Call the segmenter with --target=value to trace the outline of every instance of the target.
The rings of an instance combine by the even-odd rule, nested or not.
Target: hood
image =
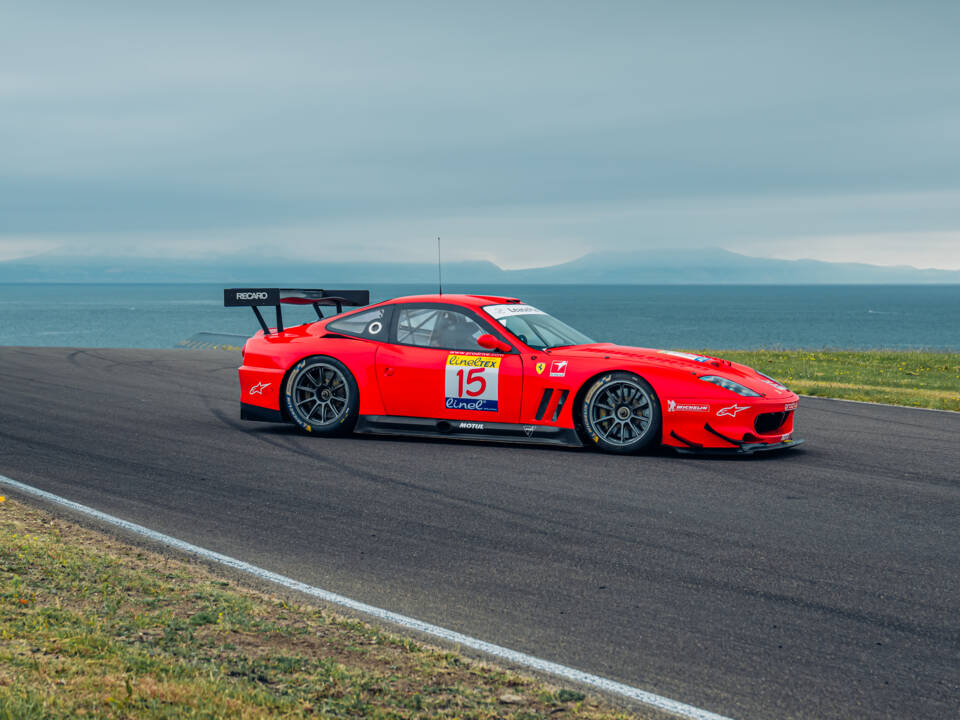
[[[737,382],[767,397],[775,397],[791,395],[791,391],[778,382],[763,375],[748,366],[709,356],[676,351],[618,345],[610,343],[596,343],[588,345],[572,346],[553,351],[567,356],[591,358],[601,357],[675,369],[700,375],[717,375]]]

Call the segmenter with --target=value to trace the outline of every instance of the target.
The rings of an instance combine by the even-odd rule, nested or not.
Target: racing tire
[[[359,391],[355,378],[344,364],[332,357],[316,355],[301,359],[289,372],[284,391],[284,400],[287,414],[291,421],[303,431],[312,434],[329,436],[347,434],[352,430],[358,417]]]
[[[585,443],[606,452],[621,454],[639,453],[659,444],[662,422],[661,407],[657,396],[651,385],[641,377],[629,372],[618,371],[604,374],[587,385],[580,406],[580,427]]]

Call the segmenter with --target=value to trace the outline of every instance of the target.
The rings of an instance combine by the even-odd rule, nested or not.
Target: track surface
[[[235,355],[224,352],[0,348],[0,474],[335,592],[718,712],[742,718],[957,717],[960,695],[960,415],[802,399],[797,431],[809,444],[785,455],[728,460],[658,456],[626,459],[583,451],[359,437],[329,440],[299,435],[290,427],[239,422]]]

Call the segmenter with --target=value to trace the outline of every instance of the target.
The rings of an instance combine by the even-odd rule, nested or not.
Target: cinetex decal
[[[451,354],[447,357],[445,369],[445,408],[450,409],[488,411],[496,412],[498,408],[498,383],[501,358],[492,356],[456,354]]]

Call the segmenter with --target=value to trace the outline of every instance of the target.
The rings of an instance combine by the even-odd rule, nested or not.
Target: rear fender
[[[273,334],[266,339],[261,335],[252,338],[248,343],[240,373],[242,402],[280,412],[288,419],[281,400],[290,372],[302,359],[313,356],[329,356],[342,362],[354,376],[359,390],[359,414],[364,415],[381,415],[385,413],[377,382],[375,356],[379,344],[365,339],[339,337],[321,337],[299,334],[293,337],[282,337],[293,333]],[[267,384],[262,388],[257,383]]]

